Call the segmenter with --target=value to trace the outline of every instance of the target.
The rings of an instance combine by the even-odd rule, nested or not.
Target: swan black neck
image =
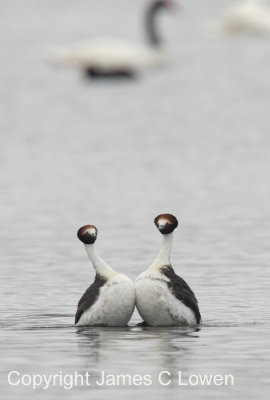
[[[164,8],[164,2],[162,1],[153,1],[150,5],[146,13],[146,27],[148,39],[151,45],[154,46],[160,46],[162,42],[160,37],[157,31],[156,22],[156,15],[160,10]]]

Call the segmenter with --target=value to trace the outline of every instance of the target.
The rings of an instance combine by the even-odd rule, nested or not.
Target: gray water
[[[269,391],[269,323],[270,311],[269,288],[270,171],[269,166],[270,123],[269,106],[270,74],[269,38],[248,36],[208,39],[206,22],[219,17],[228,5],[228,1],[187,1],[183,12],[162,16],[160,23],[172,61],[166,68],[142,74],[133,82],[89,82],[74,70],[53,68],[42,60],[51,45],[66,44],[98,36],[125,36],[138,41],[143,40],[138,19],[145,2],[120,0],[94,1],[14,0],[2,2],[0,18],[1,55],[0,78],[1,122],[0,171],[1,259],[1,370],[3,399],[56,399],[60,398],[103,399],[108,396],[113,399],[135,398],[210,399],[265,399]],[[141,320],[136,312],[127,328],[77,328],[72,325],[77,302],[94,277],[94,271],[75,232],[83,224],[94,224],[100,229],[96,247],[107,262],[133,279],[150,265],[158,250],[161,238],[153,223],[154,216],[162,212],[170,212],[178,217],[180,224],[176,231],[172,260],[175,270],[190,284],[198,299],[204,324],[198,329],[162,328],[141,328],[134,326]],[[88,371],[96,379],[103,370],[109,373],[149,374],[154,377],[152,386],[78,387],[68,390],[58,386],[33,390],[28,386],[9,386],[7,376],[12,369],[24,374],[69,374]],[[192,374],[230,374],[234,376],[234,386],[177,386],[175,381],[169,386],[158,385],[156,377],[162,369],[175,374],[180,370],[185,378]]]

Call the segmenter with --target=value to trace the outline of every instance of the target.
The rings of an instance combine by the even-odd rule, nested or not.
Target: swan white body
[[[175,296],[169,288],[168,283],[170,286],[170,279],[162,272],[164,267],[171,268],[170,261],[170,255],[173,238],[173,232],[167,235],[163,235],[163,243],[160,251],[156,259],[152,265],[136,279],[135,285],[136,291],[136,305],[139,313],[147,325],[156,326],[169,325],[192,326],[197,324],[196,317],[193,311]]]
[[[217,25],[218,30],[222,32],[232,33],[236,33],[245,32],[257,34],[263,34],[270,33],[270,9],[264,5],[262,1],[258,0],[242,0],[239,4],[235,6],[227,12],[223,19]]]
[[[57,49],[53,50],[49,58],[54,63],[71,66],[85,71],[89,76],[96,77],[109,77],[132,76],[139,70],[162,65],[166,62],[166,55],[156,27],[156,15],[163,9],[170,8],[174,4],[173,0],[152,0],[147,8],[145,16],[145,26],[148,39],[148,45],[141,45],[141,46],[120,40],[103,39],[71,46],[68,48]]]
[[[129,70],[137,70],[161,65],[166,62],[166,54],[163,48],[141,46],[119,40],[108,40],[105,39],[94,42],[86,42],[82,44],[76,44],[70,48],[56,49],[52,51],[50,58],[54,63],[62,64],[81,69],[86,70],[90,68],[106,73],[107,72]]]
[[[96,301],[92,302],[89,308],[84,309],[75,326],[83,326],[88,325],[92,326],[96,325],[115,326],[126,326],[132,316],[135,306],[135,292],[134,283],[126,276],[115,271],[104,262],[98,255],[93,244],[85,244],[85,247],[90,259],[94,266],[98,276],[105,281],[98,289],[97,297]],[[90,286],[93,288],[94,285]]]

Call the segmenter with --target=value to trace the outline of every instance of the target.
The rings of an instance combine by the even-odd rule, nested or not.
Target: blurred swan
[[[166,54],[162,45],[162,41],[157,30],[156,21],[157,14],[164,9],[171,9],[176,3],[172,0],[155,0],[150,3],[146,11],[145,19],[146,25],[146,30],[149,46],[139,46],[128,42],[116,40],[107,40],[101,39],[94,42],[79,44],[69,48],[57,49],[53,50],[50,56],[50,61],[56,64],[71,66],[83,70],[89,77],[132,77],[139,69],[153,67],[161,65],[166,62]]]
[[[232,8],[227,11],[222,21],[217,24],[216,28],[221,32],[229,33],[234,34],[245,32],[256,34],[263,34],[270,33],[270,9],[266,6],[262,0],[242,0],[236,5]]]

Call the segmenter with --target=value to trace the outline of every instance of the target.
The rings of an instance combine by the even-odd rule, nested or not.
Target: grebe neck
[[[154,262],[151,267],[154,267],[164,265],[170,265],[170,258],[173,240],[173,231],[172,233],[163,235],[163,240],[160,251],[159,252]]]
[[[116,272],[107,264],[105,262],[98,254],[97,252],[94,244],[85,244],[86,251],[98,275],[109,277],[110,276],[116,274]]]

